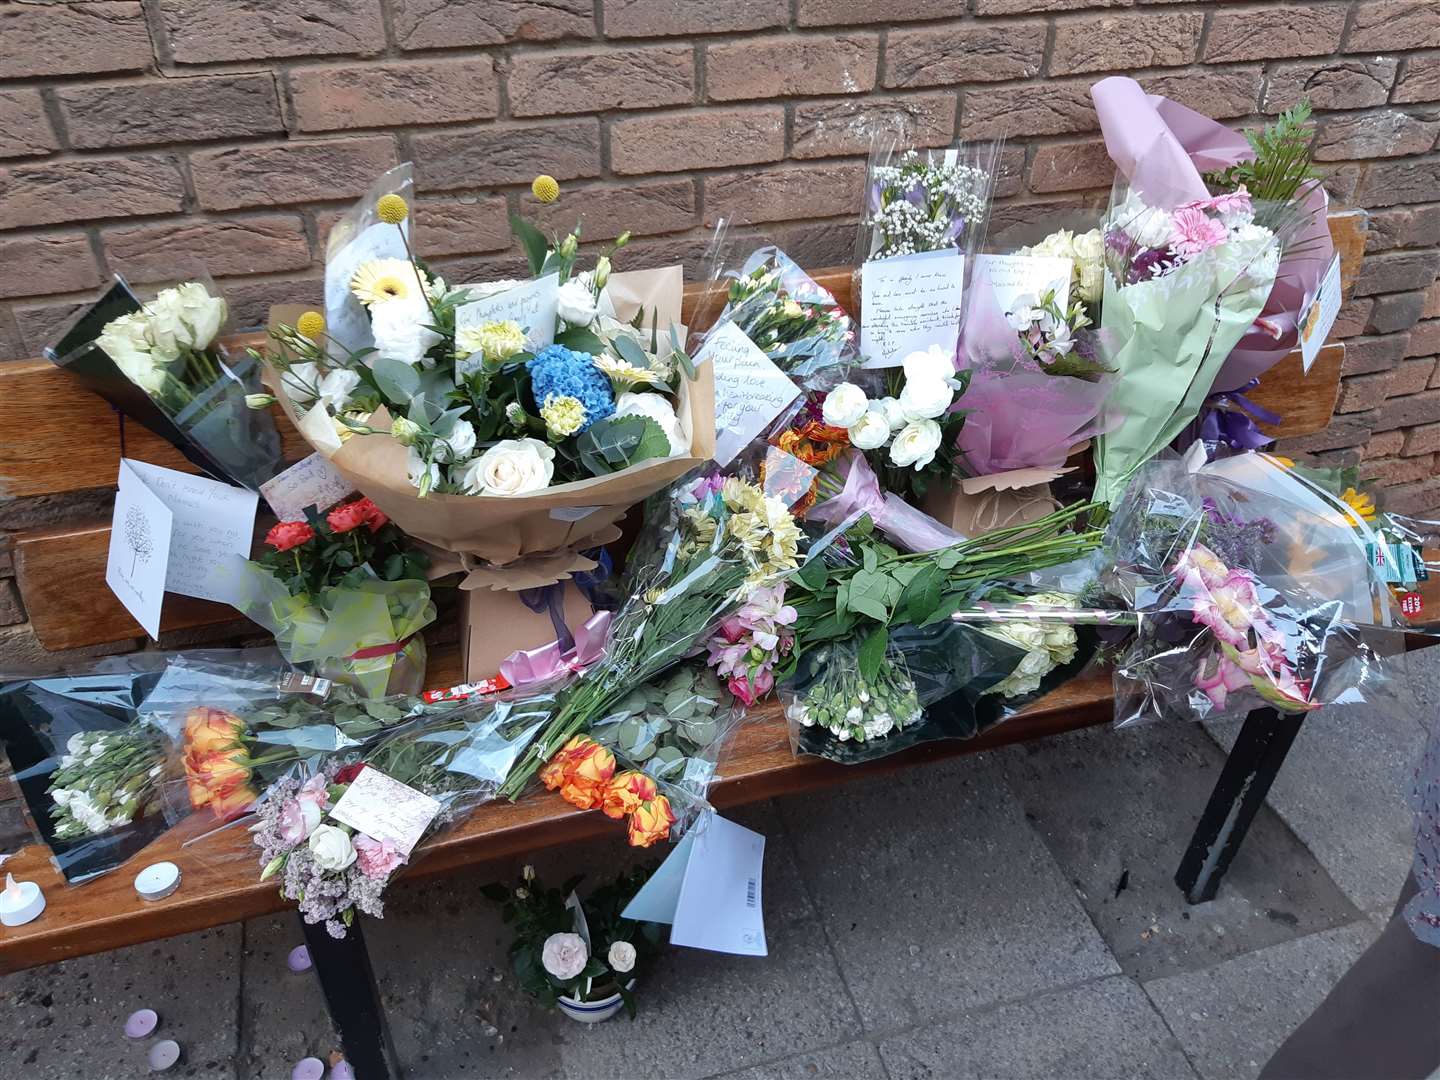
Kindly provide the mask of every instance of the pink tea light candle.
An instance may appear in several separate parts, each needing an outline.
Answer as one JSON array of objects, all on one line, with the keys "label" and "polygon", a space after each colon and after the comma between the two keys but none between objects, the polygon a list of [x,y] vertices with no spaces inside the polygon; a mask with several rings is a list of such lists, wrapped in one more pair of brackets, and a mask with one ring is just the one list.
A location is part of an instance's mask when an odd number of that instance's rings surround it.
[{"label": "pink tea light candle", "polygon": [[19,926],[33,921],[44,911],[46,904],[45,898],[38,884],[34,882],[16,882],[12,875],[7,873],[5,889],[0,894],[0,923],[6,926]]}]

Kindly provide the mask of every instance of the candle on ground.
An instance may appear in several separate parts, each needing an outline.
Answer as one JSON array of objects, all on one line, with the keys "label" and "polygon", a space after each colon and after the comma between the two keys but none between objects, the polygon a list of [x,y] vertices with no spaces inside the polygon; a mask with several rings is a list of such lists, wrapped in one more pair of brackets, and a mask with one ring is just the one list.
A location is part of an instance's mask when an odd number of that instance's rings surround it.
[{"label": "candle on ground", "polygon": [[125,1034],[128,1038],[135,1039],[145,1038],[154,1032],[158,1024],[158,1014],[152,1009],[141,1009],[131,1014],[127,1020],[124,1027]]},{"label": "candle on ground", "polygon": [[325,1063],[319,1059],[312,1057],[306,1057],[295,1064],[292,1070],[292,1080],[322,1080],[325,1072]]},{"label": "candle on ground", "polygon": [[34,920],[43,912],[46,902],[42,891],[36,882],[16,882],[11,874],[7,873],[5,889],[0,894],[0,923],[6,926],[19,926]]},{"label": "candle on ground", "polygon": [[179,1061],[181,1054],[179,1045],[173,1040],[161,1040],[153,1045],[150,1050],[148,1056],[149,1067],[152,1072],[159,1072],[168,1070]]},{"label": "candle on ground", "polygon": [[312,962],[307,945],[301,945],[291,950],[287,958],[287,963],[291,972],[298,973],[309,970],[312,966]]}]

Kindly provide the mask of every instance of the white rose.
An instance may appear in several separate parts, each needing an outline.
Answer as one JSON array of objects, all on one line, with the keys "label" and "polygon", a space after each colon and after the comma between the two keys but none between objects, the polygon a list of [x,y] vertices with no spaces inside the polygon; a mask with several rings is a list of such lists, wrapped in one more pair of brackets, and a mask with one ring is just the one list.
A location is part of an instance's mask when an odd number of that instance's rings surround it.
[{"label": "white rose", "polygon": [[433,366],[434,361],[426,356],[427,351],[442,340],[442,336],[427,327],[435,319],[422,296],[414,296],[407,298],[398,298],[374,305],[371,309],[371,329],[378,355],[399,360],[412,365]]},{"label": "white rose", "polygon": [[542,441],[531,438],[499,441],[465,467],[458,480],[467,493],[504,496],[521,494],[543,489],[550,484],[554,471],[555,449]]},{"label": "white rose", "polygon": [[164,355],[176,355],[183,350],[204,350],[214,341],[229,312],[226,303],[222,298],[212,297],[201,283],[191,282],[161,291],[146,307],[151,337],[156,349]]},{"label": "white rose", "polygon": [[877,449],[885,444],[891,433],[891,426],[882,407],[877,403],[873,403],[863,416],[848,428],[848,432],[851,444],[861,450]]},{"label": "white rose", "polygon": [[441,460],[451,463],[465,461],[472,455],[476,445],[476,436],[472,423],[464,420],[456,420],[448,433],[436,445],[437,455]]},{"label": "white rose", "polygon": [[912,352],[901,361],[907,383],[939,381],[952,385],[956,372],[953,356],[933,343],[927,350]]},{"label": "white rose", "polygon": [[908,379],[897,402],[907,420],[912,421],[932,419],[943,415],[953,402],[955,392],[946,382],[936,379],[926,379],[916,380]]},{"label": "white rose", "polygon": [[588,275],[582,274],[566,282],[559,288],[557,298],[557,312],[560,318],[572,326],[589,326],[597,314],[595,298],[588,281]]},{"label": "white rose", "polygon": [[634,967],[637,955],[635,947],[630,942],[622,941],[613,942],[608,951],[607,957],[609,965],[613,971],[620,973],[629,973]]},{"label": "white rose", "polygon": [[407,478],[412,486],[419,489],[423,480],[428,473],[430,480],[427,490],[432,490],[440,482],[440,474],[438,464],[426,462],[413,446],[408,450],[407,459]]},{"label": "white rose", "polygon": [[670,446],[670,457],[686,453],[689,449],[674,408],[665,396],[651,392],[627,392],[620,395],[615,404],[615,416],[620,417],[635,415],[648,417],[657,423],[666,436]]},{"label": "white rose", "polygon": [[356,853],[349,835],[343,829],[330,825],[322,824],[316,826],[309,836],[308,845],[312,857],[317,865],[324,871],[339,872],[349,867],[356,860]]},{"label": "white rose", "polygon": [[847,428],[857,422],[867,411],[869,402],[865,393],[859,386],[845,381],[828,392],[823,405],[822,412],[825,423],[831,426]]},{"label": "white rose", "polygon": [[342,412],[351,394],[361,381],[359,374],[348,369],[336,368],[325,374],[318,384],[319,398],[333,412]]},{"label": "white rose", "polygon": [[163,386],[167,372],[159,357],[151,354],[146,322],[142,314],[132,313],[117,318],[106,324],[97,340],[97,345],[116,365],[127,378],[149,394],[159,393]]},{"label": "white rose", "polygon": [[557,979],[568,980],[577,977],[588,963],[588,950],[583,939],[576,933],[557,933],[549,936],[542,947],[542,963],[547,972]]},{"label": "white rose", "polygon": [[1078,235],[1074,239],[1073,248],[1074,258],[1090,261],[1098,261],[1102,259],[1104,254],[1104,241],[1101,231],[1097,228]]},{"label": "white rose", "polygon": [[281,375],[281,385],[293,400],[302,404],[313,402],[318,396],[321,376],[318,366],[313,362],[291,364]]},{"label": "white rose", "polygon": [[1076,279],[1078,298],[1086,303],[1093,303],[1102,299],[1104,290],[1105,270],[1103,262],[1095,262],[1083,261],[1078,264],[1078,273]]},{"label": "white rose", "polygon": [[890,448],[890,461],[901,468],[912,466],[918,471],[930,464],[939,448],[942,437],[940,425],[929,418],[910,422],[896,437]]}]

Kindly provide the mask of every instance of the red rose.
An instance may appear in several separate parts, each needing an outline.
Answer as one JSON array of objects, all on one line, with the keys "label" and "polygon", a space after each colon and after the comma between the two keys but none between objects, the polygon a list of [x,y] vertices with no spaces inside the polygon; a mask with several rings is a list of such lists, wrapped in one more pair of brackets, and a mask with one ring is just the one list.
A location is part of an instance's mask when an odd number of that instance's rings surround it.
[{"label": "red rose", "polygon": [[366,522],[372,532],[376,532],[390,521],[388,516],[382,511],[368,498],[363,498],[353,505],[363,508]]},{"label": "red rose", "polygon": [[305,544],[315,537],[315,531],[305,522],[280,522],[267,533],[264,542],[279,551],[284,551]]},{"label": "red rose", "polygon": [[368,517],[366,508],[367,504],[371,505],[368,499],[364,499],[339,506],[329,512],[326,519],[330,527],[337,533],[345,533],[367,523]]},{"label": "red rose", "polygon": [[364,762],[357,762],[345,766],[336,773],[333,783],[339,785],[348,784],[354,781],[365,767]]}]

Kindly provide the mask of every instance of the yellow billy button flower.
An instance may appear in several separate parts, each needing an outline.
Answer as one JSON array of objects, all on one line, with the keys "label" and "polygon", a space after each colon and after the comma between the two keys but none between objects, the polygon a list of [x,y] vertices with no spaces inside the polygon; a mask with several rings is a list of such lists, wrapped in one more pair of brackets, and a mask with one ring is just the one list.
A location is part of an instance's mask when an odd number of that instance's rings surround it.
[{"label": "yellow billy button flower", "polygon": [[409,213],[408,205],[405,199],[397,194],[391,193],[380,197],[377,201],[376,206],[377,215],[384,224],[398,225],[405,221]]},{"label": "yellow billy button flower", "polygon": [[324,318],[318,311],[306,311],[297,319],[296,330],[300,335],[313,341],[317,341],[324,332],[326,326]]},{"label": "yellow billy button flower", "polygon": [[559,185],[554,177],[544,174],[540,174],[533,180],[531,188],[532,194],[539,202],[547,204],[555,202],[558,198],[560,193]]}]

